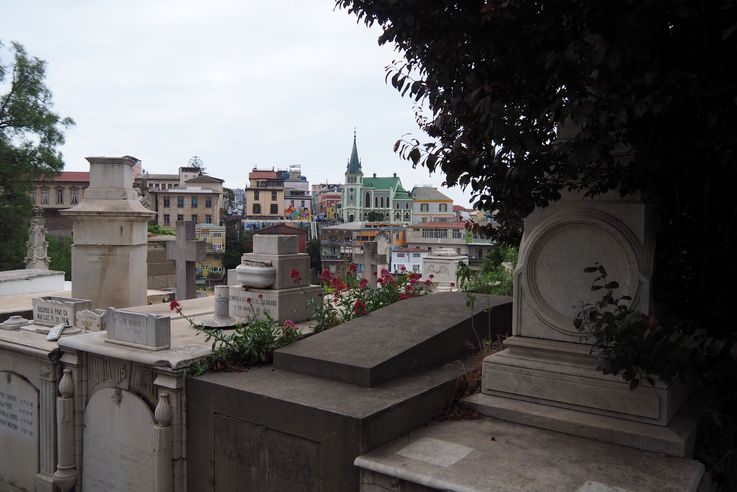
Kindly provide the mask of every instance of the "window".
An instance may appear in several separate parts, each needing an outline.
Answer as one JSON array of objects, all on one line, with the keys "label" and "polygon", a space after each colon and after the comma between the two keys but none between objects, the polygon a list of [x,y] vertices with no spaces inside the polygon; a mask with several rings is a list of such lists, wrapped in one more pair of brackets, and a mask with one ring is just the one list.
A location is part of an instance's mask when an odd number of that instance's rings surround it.
[{"label": "window", "polygon": [[304,208],[305,206],[305,200],[301,200],[301,207]]},{"label": "window", "polygon": [[178,214],[177,217],[177,221],[183,221],[184,219],[184,215],[182,214]]},{"label": "window", "polygon": [[260,192],[258,191],[254,191],[254,200],[256,201],[260,200]]},{"label": "window", "polygon": [[396,205],[396,209],[399,209],[400,207],[400,205],[397,201]]},{"label": "window", "polygon": [[416,264],[412,266],[413,272],[419,272],[420,270],[420,265],[418,265]]},{"label": "window", "polygon": [[403,258],[405,257],[405,253],[397,253],[397,257],[399,258]]},{"label": "window", "polygon": [[276,191],[272,191],[271,194],[271,201],[276,201],[277,199],[277,193]]},{"label": "window", "polygon": [[366,192],[365,195],[364,207],[369,208],[371,207],[370,194],[371,193]]},{"label": "window", "polygon": [[169,208],[170,206],[170,197],[168,196],[164,196],[163,199],[163,207],[165,208]]},{"label": "window", "polygon": [[192,216],[191,214],[191,221],[195,223],[195,225],[198,221],[198,217],[197,214],[193,214]]},{"label": "window", "polygon": [[425,203],[421,203],[423,204],[420,204],[420,210],[421,212],[425,212],[429,211],[429,204]]},{"label": "window", "polygon": [[198,196],[194,195],[191,198],[191,207],[194,208],[198,208]]},{"label": "window", "polygon": [[420,257],[420,253],[412,253],[412,257],[417,258],[419,258]]},{"label": "window", "polygon": [[439,204],[439,211],[442,212],[447,212],[448,208],[448,207],[447,203],[443,203]]},{"label": "window", "polygon": [[205,199],[205,207],[207,208],[211,208],[212,206],[212,197],[210,196],[206,196]]},{"label": "window", "polygon": [[275,215],[279,213],[278,208],[278,204],[271,204],[270,207],[270,214]]},{"label": "window", "polygon": [[184,206],[184,196],[180,196],[177,196],[177,207],[179,208],[183,208]]},{"label": "window", "polygon": [[421,229],[423,238],[447,238],[448,236],[446,229]]},{"label": "window", "polygon": [[422,223],[426,223],[428,221],[427,217],[422,217],[421,220]]},{"label": "window", "polygon": [[261,214],[261,205],[259,204],[253,204],[252,207],[252,212],[254,215],[258,215]]},{"label": "window", "polygon": [[212,223],[212,215],[208,214],[206,214],[205,217],[205,223],[208,224]]},{"label": "window", "polygon": [[405,209],[409,209],[409,202],[406,202],[405,205]]},{"label": "window", "polygon": [[374,202],[374,208],[378,208],[379,206],[379,198],[377,197],[375,197]]},{"label": "window", "polygon": [[63,188],[57,188],[56,191],[56,204],[63,204],[64,202],[64,193]]},{"label": "window", "polygon": [[170,215],[168,214],[164,214],[163,217],[163,224],[166,225],[170,225]]},{"label": "window", "polygon": [[466,237],[466,233],[464,229],[454,229],[453,232],[452,237],[455,239],[461,239]]},{"label": "window", "polygon": [[78,190],[74,188],[70,190],[70,203],[73,204],[78,204]]},{"label": "window", "polygon": [[381,208],[384,208],[384,197],[381,197],[380,200],[380,204]]}]

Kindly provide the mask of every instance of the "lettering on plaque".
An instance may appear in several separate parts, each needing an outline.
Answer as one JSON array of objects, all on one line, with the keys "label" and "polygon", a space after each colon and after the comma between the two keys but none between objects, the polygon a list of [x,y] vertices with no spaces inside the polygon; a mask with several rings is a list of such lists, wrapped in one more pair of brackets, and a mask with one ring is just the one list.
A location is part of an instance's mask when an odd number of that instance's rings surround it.
[{"label": "lettering on plaque", "polygon": [[6,454],[0,462],[0,481],[13,483],[22,490],[34,490],[34,478],[38,470],[38,391],[33,385],[20,375],[5,371],[0,371],[0,449],[5,451],[12,450]]},{"label": "lettering on plaque", "polygon": [[85,489],[104,492],[109,491],[136,491],[141,492],[154,490],[153,429],[154,421],[152,411],[142,399],[128,391],[120,391],[110,388],[103,388],[92,395],[85,411],[84,445],[83,456],[83,481]]},{"label": "lettering on plaque", "polygon": [[[319,490],[320,444],[314,441],[242,420],[217,414],[214,423],[214,439],[215,489],[306,491]],[[223,479],[226,483],[217,483]]]}]

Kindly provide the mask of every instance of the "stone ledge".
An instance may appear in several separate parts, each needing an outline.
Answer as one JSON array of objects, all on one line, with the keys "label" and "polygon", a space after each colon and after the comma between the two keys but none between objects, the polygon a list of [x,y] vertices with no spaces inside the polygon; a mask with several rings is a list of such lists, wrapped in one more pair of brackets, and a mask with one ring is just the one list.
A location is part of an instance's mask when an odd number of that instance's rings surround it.
[{"label": "stone ledge", "polygon": [[698,491],[704,473],[704,466],[695,460],[673,458],[621,446],[493,419],[483,419],[434,423],[357,458],[354,463],[361,471],[361,492],[442,490],[447,491],[566,491],[588,492],[599,491],[637,492],[664,491]]},{"label": "stone ledge", "polygon": [[541,404],[479,393],[465,399],[465,403],[484,415],[507,421],[555,431],[630,447],[680,457],[686,457],[692,454],[698,422],[699,401],[697,396],[691,399],[667,427],[626,420]]}]

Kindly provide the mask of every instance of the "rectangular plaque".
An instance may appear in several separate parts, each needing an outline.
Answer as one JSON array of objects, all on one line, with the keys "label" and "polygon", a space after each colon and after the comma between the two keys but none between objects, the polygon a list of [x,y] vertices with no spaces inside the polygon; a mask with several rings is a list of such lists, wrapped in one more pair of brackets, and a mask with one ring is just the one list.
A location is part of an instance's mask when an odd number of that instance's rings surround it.
[{"label": "rectangular plaque", "polygon": [[139,313],[108,308],[107,315],[107,336],[106,341],[150,350],[164,350],[170,348],[171,330],[171,318],[153,314]]},{"label": "rectangular plaque", "polygon": [[34,478],[38,471],[38,391],[26,380],[15,373],[0,371],[0,448],[2,456],[0,460],[0,483],[12,483],[21,490],[35,490]]},{"label": "rectangular plaque", "polygon": [[50,296],[45,296],[32,299],[33,315],[34,323],[52,326],[61,323],[65,323],[70,326],[75,326],[76,322],[76,315],[79,311],[92,308],[91,300]]},{"label": "rectangular plaque", "polygon": [[320,443],[243,420],[216,414],[214,418],[214,474],[216,491],[245,490],[315,491],[320,490]]}]

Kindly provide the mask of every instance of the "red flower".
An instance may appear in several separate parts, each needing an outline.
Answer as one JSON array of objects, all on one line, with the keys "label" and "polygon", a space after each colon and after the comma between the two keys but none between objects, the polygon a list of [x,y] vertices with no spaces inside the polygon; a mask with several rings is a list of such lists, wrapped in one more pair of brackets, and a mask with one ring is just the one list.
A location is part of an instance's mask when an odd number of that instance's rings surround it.
[{"label": "red flower", "polygon": [[406,270],[406,268],[403,264],[400,268],[401,273],[402,272],[405,272]]},{"label": "red flower", "polygon": [[264,297],[263,294],[259,294],[258,296],[259,300],[263,300]]},{"label": "red flower", "polygon": [[450,285],[451,288],[455,287],[455,283],[453,282],[451,282]]},{"label": "red flower", "polygon": [[408,297],[405,293],[401,293],[399,297],[400,300],[404,300],[408,298]]},{"label": "red flower", "polygon": [[290,273],[290,276],[294,284],[298,283],[302,280],[302,276],[299,270],[295,268],[293,268]]},{"label": "red flower", "polygon": [[178,312],[182,311],[181,310],[181,306],[180,303],[176,300],[172,300],[169,305],[170,310],[175,310]]},{"label": "red flower", "polygon": [[433,279],[434,277],[433,273],[432,275],[431,273],[429,276],[429,279]]},{"label": "red flower", "polygon": [[295,323],[291,320],[285,320],[283,324],[284,328],[287,329],[295,330],[297,328]]},{"label": "red flower", "polygon": [[413,285],[415,285],[417,283],[417,279],[415,278],[411,278],[410,280],[410,284]]},{"label": "red flower", "polygon": [[377,272],[372,272],[373,277],[374,276],[377,276]]},{"label": "red flower", "polygon": [[351,272],[356,272],[356,270],[357,268],[355,263],[349,263],[348,267],[348,271]]},{"label": "red flower", "polygon": [[325,283],[329,282],[331,278],[331,274],[329,270],[330,269],[325,268],[322,272],[321,277],[322,282]]},{"label": "red flower", "polygon": [[367,279],[361,279],[359,283],[359,287],[360,289],[364,289],[368,287],[369,283]]},{"label": "red flower", "polygon": [[354,313],[357,316],[368,314],[368,311],[365,304],[360,300],[356,300],[353,307]]},{"label": "red flower", "polygon": [[431,279],[430,281],[429,279],[424,282],[427,287],[430,287],[432,284]]},{"label": "red flower", "polygon": [[250,304],[252,303],[252,299],[250,297],[246,299],[246,302]]}]

